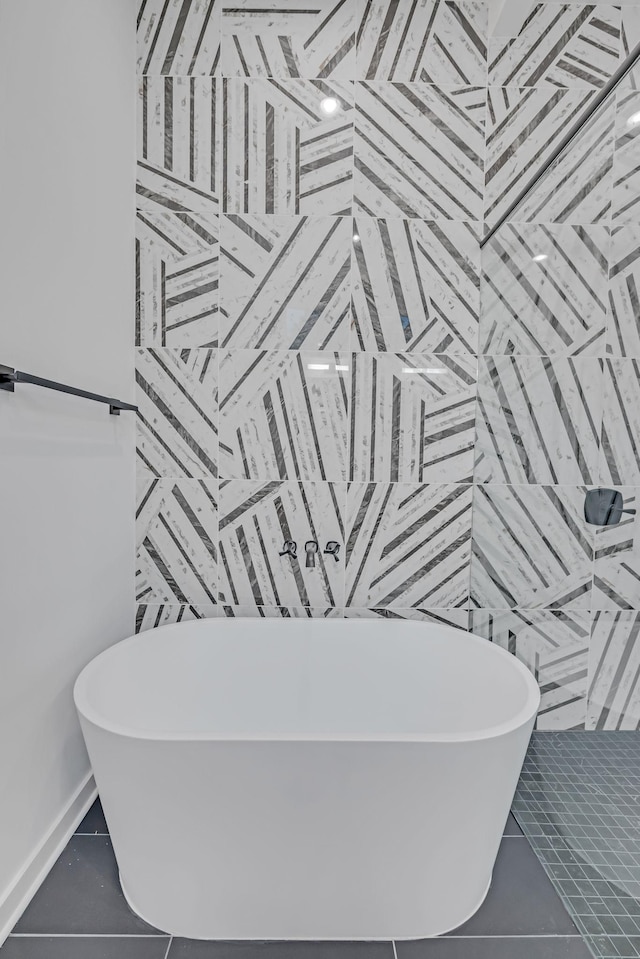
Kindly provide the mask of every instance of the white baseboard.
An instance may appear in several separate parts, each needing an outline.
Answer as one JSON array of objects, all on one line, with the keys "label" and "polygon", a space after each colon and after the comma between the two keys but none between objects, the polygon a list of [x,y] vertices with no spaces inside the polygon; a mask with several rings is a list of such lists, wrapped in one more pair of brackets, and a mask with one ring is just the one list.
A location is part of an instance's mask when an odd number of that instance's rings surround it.
[{"label": "white baseboard", "polygon": [[89,773],[74,795],[66,808],[42,841],[24,868],[0,899],[0,947],[5,940],[22,914],[51,868],[96,798],[97,791],[93,775]]}]

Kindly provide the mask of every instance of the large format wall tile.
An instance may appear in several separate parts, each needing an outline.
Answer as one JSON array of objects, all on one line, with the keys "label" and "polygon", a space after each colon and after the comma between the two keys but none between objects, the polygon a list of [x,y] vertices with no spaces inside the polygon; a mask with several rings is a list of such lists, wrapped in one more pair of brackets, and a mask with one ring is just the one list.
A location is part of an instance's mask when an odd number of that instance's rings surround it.
[{"label": "large format wall tile", "polygon": [[[228,481],[220,485],[220,603],[235,606],[343,607],[344,579],[343,486],[326,483],[272,482],[263,484],[244,481]],[[315,568],[306,569],[304,545],[307,540],[317,540],[320,546]],[[339,561],[321,553],[329,539],[341,544]],[[298,559],[279,555],[285,540],[297,541]]]},{"label": "large format wall tile", "polygon": [[466,608],[468,603],[469,563],[471,540],[471,486],[438,485],[351,483],[347,494],[346,605],[355,607],[446,608],[457,607]]},{"label": "large format wall tile", "polygon": [[494,642],[515,655],[531,670],[541,688],[541,704],[536,725],[536,729],[583,729],[585,724],[587,704],[588,653],[591,618],[589,611],[541,610],[483,610],[471,610],[470,619],[471,631]]},{"label": "large format wall tile", "polygon": [[218,334],[218,243],[219,221],[216,215],[181,213],[154,213],[138,210],[136,221],[136,344],[148,346],[195,347],[216,346]]},{"label": "large format wall tile", "polygon": [[590,646],[589,692],[587,729],[640,729],[640,611],[604,612],[595,613]]},{"label": "large format wall tile", "polygon": [[234,0],[226,3],[222,12],[222,50],[221,71],[224,76],[254,76],[325,78],[329,77],[353,79],[355,75],[355,36],[358,0],[311,4],[306,0]]},{"label": "large format wall tile", "polygon": [[458,87],[444,90],[426,83],[392,83],[376,81],[356,84],[356,108],[354,193],[356,209],[371,216],[437,219],[480,220],[482,216],[482,177],[484,149],[485,89],[480,87]]},{"label": "large format wall tile", "polygon": [[350,479],[358,481],[386,481],[406,483],[471,483],[473,470],[476,394],[476,358],[468,356],[437,356],[418,354],[354,354],[353,360],[350,471]]},{"label": "large format wall tile", "polygon": [[475,481],[482,483],[543,483],[560,484],[593,483],[597,482],[599,459],[599,432],[602,415],[602,360],[594,358],[504,357],[479,358],[478,405]]},{"label": "large format wall tile", "polygon": [[350,387],[350,362],[348,354],[235,350],[220,353],[220,475],[226,479],[255,479],[346,480],[348,447],[347,426],[347,410]]},{"label": "large format wall tile", "polygon": [[480,352],[495,354],[602,354],[606,320],[610,234],[607,226],[547,225],[510,223],[504,226],[482,251],[482,271],[480,337]]},{"label": "large format wall tile", "polygon": [[138,470],[160,476],[198,478],[215,478],[218,474],[217,468],[218,448],[217,418],[218,362],[216,351],[209,350],[178,350],[162,349],[140,349],[136,351],[136,373],[138,413],[137,426]]},{"label": "large format wall tile", "polygon": [[610,268],[610,283],[609,290],[610,308],[607,341],[607,352],[618,356],[640,357],[640,224],[629,224],[613,229]]},{"label": "large format wall tile", "polygon": [[415,220],[375,219],[360,215],[354,221],[353,348],[376,351],[415,351],[441,353],[476,353],[480,305],[480,252],[477,226],[467,223]]},{"label": "large format wall tile", "polygon": [[489,83],[498,86],[534,86],[546,83],[559,87],[602,87],[619,65],[620,39],[620,9],[607,4],[549,3],[536,3],[516,38],[492,38],[489,45]]},{"label": "large format wall tile", "polygon": [[640,609],[640,507],[637,488],[624,487],[619,490],[623,497],[623,509],[636,511],[636,516],[632,513],[620,515],[618,524],[608,527],[595,528],[595,552],[592,609]]},{"label": "large format wall tile", "polygon": [[483,84],[486,80],[486,68],[488,23],[487,6],[478,0],[454,0],[450,3],[439,0],[419,0],[413,3],[400,3],[396,0],[370,0],[364,6],[364,15],[358,31],[357,61],[359,78],[404,81],[423,81],[435,84]]},{"label": "large format wall tile", "polygon": [[284,606],[272,607],[252,604],[238,605],[225,604],[218,607],[221,615],[227,618],[298,618],[302,619],[319,618],[342,618],[342,609],[333,607],[306,607]]},{"label": "large format wall tile", "polygon": [[[557,146],[569,126],[584,112],[592,95],[587,91],[555,88],[552,84],[535,88],[517,87],[489,87],[485,179],[485,217],[489,225],[496,222]],[[517,221],[583,223],[603,222],[609,215],[612,178],[612,148],[614,132],[614,104],[608,102],[586,126],[560,164],[556,164],[517,211]]]},{"label": "large format wall tile", "polygon": [[583,512],[585,488],[569,486],[494,486],[474,487],[474,534],[471,567],[471,598],[473,606],[487,609],[510,608],[589,608],[592,576],[593,544],[592,528],[585,523]]},{"label": "large format wall tile", "polygon": [[203,75],[207,76],[219,72],[221,9],[223,0],[197,0],[193,3],[182,0],[140,0],[137,24],[137,50],[138,72],[145,74]]},{"label": "large format wall tile", "polygon": [[[223,166],[223,210],[230,213],[323,214],[337,215],[350,212],[352,196],[353,138],[353,83],[346,81],[252,79],[223,80],[222,162]],[[336,107],[330,114],[324,111],[328,103]]]},{"label": "large format wall tile", "polygon": [[161,626],[200,619],[217,618],[220,613],[220,607],[216,605],[180,605],[158,604],[138,604],[136,611],[136,633],[141,632]]},{"label": "large format wall tile", "polygon": [[202,77],[149,77],[142,78],[139,85],[137,133],[138,167],[137,202],[140,208],[159,211],[166,208],[177,212],[198,211],[205,214],[218,212],[221,186],[219,144],[220,81]]},{"label": "large format wall tile", "polygon": [[[404,609],[392,607],[361,609],[353,607],[346,607],[344,611],[345,618],[383,619],[390,620],[406,620],[454,628],[468,631],[468,618],[469,614],[467,608],[441,609],[430,609],[414,608]],[[428,639],[428,633],[425,633],[425,638]]]},{"label": "large format wall tile", "polygon": [[143,604],[158,604],[211,605],[216,603],[218,515],[217,500],[217,483],[213,481],[193,480],[149,479],[139,476],[138,483],[136,589],[136,600]]},{"label": "large format wall tile", "polygon": [[612,214],[612,223],[616,225],[628,223],[637,224],[640,217],[640,160],[639,155],[640,133],[640,95],[634,83],[627,80],[616,94],[617,102],[615,130],[615,147],[613,177],[614,177]]},{"label": "large format wall tile", "polygon": [[346,217],[302,217],[246,215],[223,215],[221,234],[221,345],[241,348],[320,349],[348,349],[350,333],[351,250],[352,220]]},{"label": "large format wall tile", "polygon": [[[640,360],[615,358],[605,360],[604,406],[602,430],[602,480],[618,485],[640,485]],[[593,388],[590,383],[588,387],[590,392]]]}]

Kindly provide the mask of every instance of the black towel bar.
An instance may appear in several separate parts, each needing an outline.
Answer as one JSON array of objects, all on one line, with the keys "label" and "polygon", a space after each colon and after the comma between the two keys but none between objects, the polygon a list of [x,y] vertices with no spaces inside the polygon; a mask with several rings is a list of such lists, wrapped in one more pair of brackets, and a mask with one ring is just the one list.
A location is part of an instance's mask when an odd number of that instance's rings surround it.
[{"label": "black towel bar", "polygon": [[119,415],[121,410],[137,411],[138,407],[116,399],[73,387],[17,370],[6,365],[0,364],[0,390],[14,391],[15,383],[24,383],[38,386],[78,396],[109,405],[109,412],[113,415]]}]

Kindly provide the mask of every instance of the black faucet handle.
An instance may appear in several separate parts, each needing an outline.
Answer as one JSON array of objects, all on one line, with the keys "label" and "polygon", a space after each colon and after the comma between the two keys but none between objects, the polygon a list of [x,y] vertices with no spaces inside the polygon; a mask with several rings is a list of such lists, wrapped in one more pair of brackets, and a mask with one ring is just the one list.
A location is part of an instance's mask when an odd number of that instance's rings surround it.
[{"label": "black faucet handle", "polygon": [[340,543],[336,541],[328,541],[323,553],[333,556],[337,563],[339,560],[338,554],[340,549]]},{"label": "black faucet handle", "polygon": [[315,568],[315,556],[319,550],[319,545],[317,541],[313,540],[310,540],[305,543],[306,561],[306,568]]},{"label": "black faucet handle", "polygon": [[293,558],[297,558],[297,545],[295,541],[285,541],[283,545],[283,550],[278,554],[281,556],[289,555]]}]

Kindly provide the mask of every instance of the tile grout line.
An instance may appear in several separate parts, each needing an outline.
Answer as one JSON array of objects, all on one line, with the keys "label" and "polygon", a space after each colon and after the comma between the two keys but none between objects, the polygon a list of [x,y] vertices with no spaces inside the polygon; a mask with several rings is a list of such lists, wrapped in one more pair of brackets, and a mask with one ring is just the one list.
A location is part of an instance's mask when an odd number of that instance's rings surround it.
[{"label": "tile grout line", "polygon": [[172,944],[173,940],[173,936],[171,936],[168,943],[166,952],[164,958],[164,959],[168,959],[169,954]]}]

